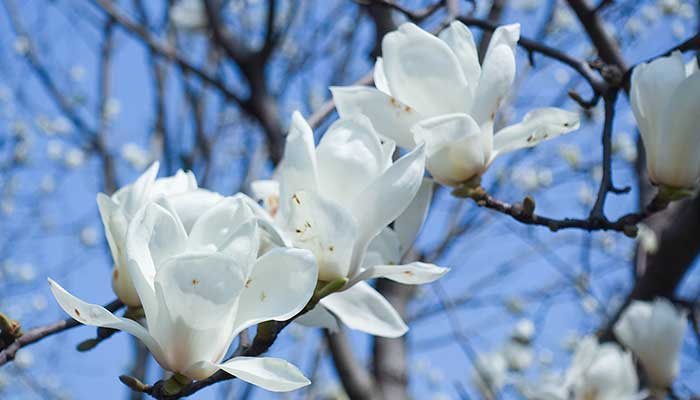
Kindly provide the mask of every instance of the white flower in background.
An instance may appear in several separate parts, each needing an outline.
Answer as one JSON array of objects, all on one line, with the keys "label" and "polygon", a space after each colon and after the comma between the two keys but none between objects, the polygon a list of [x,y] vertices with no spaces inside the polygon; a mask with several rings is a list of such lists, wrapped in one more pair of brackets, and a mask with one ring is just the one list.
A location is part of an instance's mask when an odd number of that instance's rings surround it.
[{"label": "white flower in background", "polygon": [[647,4],[644,4],[641,9],[641,13],[644,18],[647,22],[652,23],[656,22],[659,18],[659,13],[657,9],[651,5]]},{"label": "white flower in background", "polygon": [[16,354],[14,361],[14,365],[22,369],[26,369],[31,367],[34,363],[34,356],[32,352],[28,349],[20,349]]},{"label": "white flower in background", "polygon": [[76,65],[70,68],[70,75],[71,79],[75,82],[79,82],[82,81],[85,75],[85,68],[80,65]]},{"label": "white flower in background", "polygon": [[599,344],[595,337],[586,337],[579,344],[566,375],[565,385],[574,395],[574,400],[635,400],[638,396],[638,380],[631,354],[623,350],[614,343],[605,343]]},{"label": "white flower in background", "polygon": [[176,28],[188,31],[194,31],[206,29],[208,22],[205,6],[202,0],[178,0],[173,6],[170,11],[170,20]]},{"label": "white flower in background", "polygon": [[483,174],[496,156],[515,150],[533,146],[541,141],[578,129],[579,117],[576,113],[554,108],[537,109],[526,114],[522,122],[505,128],[494,134],[494,122],[501,103],[508,96],[515,77],[515,48],[520,32],[520,24],[499,27],[493,34],[482,65],[479,64],[476,47],[470,30],[460,22],[453,22],[438,38],[410,23],[402,24],[398,30],[387,34],[382,41],[383,58],[377,60],[374,73],[376,89],[369,87],[336,87],[331,89],[338,112],[341,117],[363,114],[368,116],[378,133],[393,140],[401,147],[412,149],[418,144],[425,143],[428,169],[437,182],[450,186],[457,186]]},{"label": "white flower in background", "polygon": [[528,319],[520,319],[516,324],[513,329],[511,333],[511,338],[519,342],[523,343],[527,343],[531,342],[536,332],[536,328],[532,320]]},{"label": "white flower in background", "polygon": [[628,162],[632,162],[636,161],[637,157],[637,148],[636,144],[629,133],[625,132],[618,132],[614,137],[612,148],[613,153],[619,154],[624,160]]},{"label": "white flower in background", "polygon": [[102,113],[105,119],[110,120],[118,116],[121,111],[121,104],[119,100],[115,98],[110,98],[106,100]]},{"label": "white flower in background", "polygon": [[96,246],[98,239],[98,235],[96,230],[92,226],[88,226],[83,228],[80,232],[80,238],[81,242],[84,246],[91,247]]},{"label": "white flower in background", "polygon": [[472,381],[485,399],[494,399],[506,383],[508,363],[501,353],[488,353],[490,354],[480,355],[476,361],[474,370],[472,374]]},{"label": "white flower in background", "polygon": [[31,44],[29,40],[26,36],[17,36],[17,37],[14,42],[14,49],[17,54],[23,56],[27,55],[29,53]]},{"label": "white flower in background", "polygon": [[140,170],[144,168],[152,161],[150,153],[134,143],[130,142],[124,144],[121,148],[121,155],[132,167],[132,168]]},{"label": "white flower in background", "polygon": [[51,123],[51,128],[55,133],[60,134],[67,134],[73,129],[73,125],[71,121],[65,117],[60,116],[53,119]]},{"label": "white flower in background", "polygon": [[594,204],[596,197],[594,190],[589,184],[583,183],[580,187],[578,193],[578,199],[581,204],[585,206],[590,206]]},{"label": "white flower in background", "polygon": [[675,12],[679,9],[680,5],[681,4],[679,0],[658,0],[657,3],[658,7],[665,13],[667,14],[671,14]]},{"label": "white flower in background", "polygon": [[691,20],[695,18],[695,8],[692,4],[688,3],[683,3],[679,8],[678,13],[681,17],[687,19]]},{"label": "white flower in background", "polygon": [[700,73],[696,72],[688,75],[680,52],[675,52],[670,56],[657,59],[649,63],[643,63],[633,69],[631,80],[631,104],[644,144],[649,175],[653,183],[674,188],[694,188],[700,175],[700,138],[696,131],[700,123]]},{"label": "white flower in background", "polygon": [[648,254],[654,254],[658,249],[658,238],[655,232],[649,227],[642,223],[637,224],[638,230],[637,235],[637,239],[642,249]]},{"label": "white flower in background", "polygon": [[532,348],[529,344],[525,344],[514,340],[509,340],[504,346],[501,351],[502,354],[507,363],[509,369],[513,371],[523,371],[529,368],[532,364],[534,360],[534,353]]},{"label": "white flower in background", "polygon": [[[348,280],[342,291],[323,298],[318,306],[296,321],[313,326],[338,326],[330,311],[349,327],[380,336],[395,337],[404,334],[408,328],[388,301],[363,280],[382,277],[406,284],[418,284],[434,281],[446,273],[448,269],[421,262],[399,265],[402,254],[411,246],[427,212],[433,185],[423,179],[424,153],[422,145],[393,163],[392,156],[395,147],[392,141],[381,141],[367,118],[359,116],[334,122],[315,149],[312,129],[299,113],[294,112],[283,159],[278,169],[279,193],[277,202],[273,200],[276,186],[270,183],[252,185],[260,191],[256,196],[279,206],[275,214],[275,225],[281,230],[278,234],[285,244],[313,251],[319,265],[319,279],[323,281]],[[394,230],[386,228],[394,221]]]},{"label": "white flower in background", "polygon": [[558,148],[559,155],[564,159],[571,168],[576,169],[580,168],[581,162],[581,155],[580,146],[573,144],[568,144],[564,145],[560,145]]},{"label": "white flower in background", "polygon": [[674,38],[678,40],[679,40],[683,39],[686,35],[686,28],[683,22],[679,20],[674,20],[671,24],[671,32]]},{"label": "white flower in background", "polygon": [[540,168],[537,172],[537,177],[539,185],[543,187],[547,187],[553,184],[553,173],[551,169],[547,168]]},{"label": "white flower in background", "polygon": [[673,304],[666,299],[657,299],[653,302],[635,301],[627,307],[614,327],[614,332],[619,341],[631,350],[639,360],[644,370],[650,386],[659,389],[664,389],[671,386],[679,370],[679,354],[687,326],[686,313],[675,308]]},{"label": "white flower in background", "polygon": [[129,273],[125,251],[126,232],[130,222],[140,209],[160,197],[165,197],[173,206],[188,232],[191,228],[195,220],[207,210],[222,199],[221,195],[197,187],[196,179],[191,172],[178,171],[174,176],[156,179],[160,163],[156,162],[133,183],[121,188],[110,197],[103,193],[97,194],[97,201],[105,232],[115,266],[112,275],[112,287],[119,298],[125,305],[137,307],[140,303]]},{"label": "white flower in background", "polygon": [[564,378],[560,374],[550,373],[545,373],[538,380],[533,383],[529,381],[523,381],[521,385],[518,385],[518,389],[525,398],[529,400],[570,400],[570,398],[568,390],[564,384]]},{"label": "white flower in background", "polygon": [[310,383],[297,368],[283,360],[272,358],[238,357],[222,362],[232,342],[241,331],[260,322],[272,320],[287,320],[302,310],[312,296],[317,280],[317,267],[312,253],[299,249],[277,248],[258,258],[258,226],[253,213],[242,198],[229,197],[222,200],[195,220],[189,232],[167,198],[140,208],[128,227],[126,255],[129,261],[128,268],[145,314],[146,328],[132,320],[116,316],[100,306],[86,303],[74,297],[53,281],[48,280],[54,296],[65,312],[82,324],[123,330],[139,338],[164,369],[192,379],[205,379],[220,369],[243,380],[273,391],[289,391],[305,386]]},{"label": "white flower in background", "polygon": [[77,168],[81,166],[85,161],[85,153],[81,149],[77,148],[72,148],[66,152],[64,162],[65,166],[69,168]]},{"label": "white flower in background", "polygon": [[50,160],[55,161],[61,159],[63,152],[63,143],[58,140],[51,140],[47,142],[46,150],[47,156]]}]

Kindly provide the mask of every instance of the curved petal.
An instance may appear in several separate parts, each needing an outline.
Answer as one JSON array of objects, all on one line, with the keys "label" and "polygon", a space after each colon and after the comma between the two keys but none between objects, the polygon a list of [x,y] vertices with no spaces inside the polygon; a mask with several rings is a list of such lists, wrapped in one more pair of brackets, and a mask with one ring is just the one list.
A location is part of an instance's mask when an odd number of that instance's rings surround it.
[{"label": "curved petal", "polygon": [[263,206],[270,215],[274,216],[276,213],[279,206],[280,188],[279,182],[272,180],[258,180],[251,182],[250,187],[251,193],[254,199],[258,201],[262,201]]},{"label": "curved petal", "polygon": [[661,134],[657,139],[656,164],[651,177],[654,182],[675,187],[692,188],[696,185],[700,174],[700,136],[699,132],[700,122],[700,73],[696,73],[687,78],[677,88],[661,115],[660,129]]},{"label": "curved petal", "polygon": [[311,383],[297,367],[282,359],[266,357],[236,357],[216,366],[228,373],[235,376],[240,379],[273,392],[285,392],[295,390],[308,385]]},{"label": "curved petal", "polygon": [[[398,217],[409,205],[420,188],[424,172],[425,160],[425,152],[423,144],[397,161],[383,174],[376,179],[362,192],[353,205],[351,212],[357,224],[358,234],[355,243],[349,276],[352,277],[361,266],[366,249],[372,239],[384,228]],[[367,203],[374,206],[366,207]]]},{"label": "curved petal", "polygon": [[545,140],[551,139],[572,131],[578,129],[580,125],[579,114],[556,108],[540,108],[527,113],[521,123],[515,124],[505,128],[498,132],[494,137],[493,152],[492,158],[500,154],[519,149],[534,146]]},{"label": "curved petal", "polygon": [[190,171],[185,172],[179,169],[174,176],[160,178],[154,181],[151,192],[151,197],[154,198],[161,196],[169,196],[187,192],[197,190],[198,186],[194,174]]},{"label": "curved petal", "polygon": [[422,182],[418,191],[413,200],[402,214],[398,217],[394,223],[394,230],[397,234],[400,245],[400,249],[402,257],[411,248],[426,217],[429,209],[433,193],[434,184],[432,179],[427,178],[423,178]]},{"label": "curved petal", "polygon": [[222,195],[205,189],[198,189],[173,195],[167,197],[168,201],[181,221],[186,231],[191,232],[192,227],[198,218],[224,198]]},{"label": "curved petal", "polygon": [[132,320],[116,316],[101,306],[84,302],[69,293],[57,283],[48,277],[48,282],[53,295],[60,307],[70,316],[77,321],[85,325],[115,329],[129,333],[143,342],[156,359],[164,368],[168,368],[168,364],[164,364],[165,359],[163,351],[158,343],[143,326]]},{"label": "curved petal", "polygon": [[446,43],[412,23],[404,23],[396,30],[385,35],[382,41],[382,49],[384,69],[391,93],[402,102],[415,108],[427,116],[434,116],[447,113],[467,112],[471,104],[471,91],[456,55]]},{"label": "curved petal", "polygon": [[332,294],[322,299],[320,303],[333,313],[348,327],[377,336],[393,338],[401,336],[407,332],[408,328],[398,313],[388,301],[378,292],[365,282],[360,282],[344,291]]},{"label": "curved petal", "polygon": [[478,53],[473,36],[469,28],[460,21],[453,21],[450,26],[441,32],[439,36],[452,50],[455,54],[460,64],[472,96],[474,96],[478,85],[481,73],[481,68],[479,61]]},{"label": "curved petal", "polygon": [[209,254],[190,254],[173,257],[165,261],[156,274],[155,287],[158,303],[158,320],[149,320],[149,330],[156,340],[169,352],[171,366],[175,372],[183,372],[196,362],[203,360],[217,362],[223,358],[232,340],[233,323],[236,315],[238,300],[245,282],[245,277],[241,268],[232,257],[216,253]]},{"label": "curved petal", "polygon": [[470,114],[484,130],[492,132],[496,114],[502,101],[508,94],[514,81],[516,68],[515,59],[515,46],[519,38],[520,24],[513,24],[497,28],[492,37],[482,65],[481,75],[475,98],[479,100],[474,103]]},{"label": "curved petal", "polygon": [[367,252],[367,256],[365,259],[364,266],[369,267],[381,264],[399,264],[401,256],[399,239],[396,233],[393,229],[386,227],[378,235],[373,238],[368,247]]},{"label": "curved petal", "polygon": [[[113,201],[110,197],[103,193],[98,193],[96,198],[101,219],[103,223],[105,234],[115,265],[124,264],[123,257],[123,249],[120,245],[125,239],[127,224],[126,219],[119,210],[119,205]],[[122,214],[121,217],[116,214]]]},{"label": "curved petal", "polygon": [[366,280],[380,277],[392,280],[400,283],[412,285],[430,283],[440,278],[448,272],[448,268],[439,267],[433,264],[418,262],[413,262],[405,265],[377,265],[369,268],[362,273],[362,280]]},{"label": "curved petal", "polygon": [[123,193],[124,199],[123,205],[125,214],[130,218],[145,204],[147,203],[150,198],[151,189],[154,185],[159,168],[159,162],[155,161],[134,183],[123,188],[120,192]]},{"label": "curved petal", "polygon": [[347,208],[356,201],[357,195],[372,181],[384,171],[385,167],[384,153],[379,138],[368,119],[364,116],[359,115],[351,118],[337,120],[328,130],[320,142],[316,150],[318,165],[319,190],[323,197],[343,207]]},{"label": "curved petal", "polygon": [[156,321],[157,307],[154,285],[154,281],[159,264],[166,259],[181,253],[186,249],[187,235],[177,216],[170,210],[166,209],[167,203],[162,204],[152,203],[140,210],[131,222],[127,233],[126,252],[128,263],[128,270],[135,288],[141,301],[147,320]]},{"label": "curved petal", "polygon": [[315,328],[325,328],[332,332],[338,332],[340,328],[338,321],[335,316],[331,313],[321,304],[317,304],[312,310],[308,311],[295,319],[294,322],[298,323],[304,326]]},{"label": "curved petal", "polygon": [[387,81],[386,76],[384,72],[383,61],[381,57],[377,57],[373,71],[373,78],[375,86],[378,90],[390,96],[391,94]]},{"label": "curved petal", "polygon": [[[292,121],[286,141],[285,149],[283,159],[279,168],[280,178],[280,197],[288,197],[293,193],[302,190],[315,192],[317,189],[317,165],[313,133],[309,125],[299,112],[295,111],[292,117]],[[287,212],[284,208],[286,204],[281,204],[282,212]]]},{"label": "curved petal", "polygon": [[456,186],[465,181],[484,172],[490,156],[490,148],[488,153],[484,152],[482,138],[483,134],[477,123],[467,114],[449,114],[425,120],[413,127],[415,140],[426,144],[427,168],[435,180],[445,185]]},{"label": "curved petal", "polygon": [[270,320],[285,321],[297,314],[305,307],[313,294],[316,285],[318,274],[318,268],[313,254],[307,250],[286,248],[276,248],[263,255],[256,263],[242,290],[234,330],[234,335],[246,328],[260,322]]},{"label": "curved petal", "polygon": [[425,117],[414,109],[394,98],[374,88],[361,86],[352,86],[350,87],[331,87],[334,102],[340,117],[344,118],[362,114],[368,117],[379,134],[396,142],[398,146],[409,149],[415,148],[415,143],[409,129]]},{"label": "curved petal", "polygon": [[681,52],[674,52],[671,56],[659,58],[649,63],[643,63],[634,68],[631,75],[630,104],[641,134],[647,157],[647,166],[650,172],[655,171],[656,161],[656,154],[659,138],[663,136],[660,125],[661,115],[672,97],[673,93],[685,78],[685,70]]},{"label": "curved petal", "polygon": [[685,67],[686,72],[686,76],[689,76],[694,73],[699,71],[698,60],[696,57],[693,57],[690,62],[687,63]]},{"label": "curved petal", "polygon": [[356,222],[351,214],[343,208],[316,195],[301,191],[293,194],[290,199],[282,199],[283,203],[288,202],[290,211],[281,222],[287,229],[293,244],[297,247],[309,250],[315,255],[318,264],[320,280],[329,281],[347,276],[350,266],[353,249],[357,235],[357,227]]}]

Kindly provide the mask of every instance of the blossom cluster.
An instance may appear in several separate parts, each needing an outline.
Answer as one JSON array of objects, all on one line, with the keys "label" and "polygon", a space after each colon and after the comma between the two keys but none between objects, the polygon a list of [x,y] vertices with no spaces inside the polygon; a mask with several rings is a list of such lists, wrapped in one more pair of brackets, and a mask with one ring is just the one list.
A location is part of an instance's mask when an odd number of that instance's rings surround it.
[{"label": "blossom cluster", "polygon": [[[100,306],[83,302],[49,279],[52,292],[63,310],[80,323],[125,331],[140,339],[163,368],[182,380],[203,380],[220,370],[271,391],[291,391],[310,383],[295,366],[280,358],[228,356],[236,337],[247,328],[269,321],[287,321],[335,330],[340,324],[378,336],[399,337],[409,330],[399,314],[367,281],[384,277],[407,285],[434,282],[449,269],[420,261],[404,263],[429,209],[435,181],[449,187],[475,186],[498,155],[529,147],[579,128],[579,114],[556,108],[531,109],[519,123],[495,130],[499,108],[508,97],[516,76],[516,48],[521,28],[516,24],[496,28],[481,64],[471,30],[457,21],[435,36],[408,22],[385,36],[374,70],[374,87],[331,87],[339,119],[328,128],[317,146],[310,126],[298,111],[292,117],[282,161],[271,179],[252,182],[251,197],[242,193],[227,196],[199,187],[193,173],[180,171],[172,176],[159,178],[157,161],[136,180],[110,196],[98,193],[97,202],[113,260],[112,287],[119,299],[131,309],[143,309],[143,319],[119,317]],[[632,75],[631,103],[646,147],[650,179],[657,184],[683,190],[694,187],[700,174],[696,129],[700,77],[696,67],[686,70],[678,52],[670,57],[639,66]],[[639,391],[631,355],[612,344],[600,344],[591,339],[581,345],[564,386],[582,398],[623,398]],[[645,366],[649,384],[665,388],[678,370],[675,360],[660,364],[658,351],[638,326],[642,318],[680,326],[673,337],[682,336],[679,318],[665,317],[673,311],[655,312],[634,303],[615,329],[618,337]],[[678,353],[678,339],[664,353]],[[585,382],[610,382],[604,389]],[[656,302],[653,309],[673,306]]]}]

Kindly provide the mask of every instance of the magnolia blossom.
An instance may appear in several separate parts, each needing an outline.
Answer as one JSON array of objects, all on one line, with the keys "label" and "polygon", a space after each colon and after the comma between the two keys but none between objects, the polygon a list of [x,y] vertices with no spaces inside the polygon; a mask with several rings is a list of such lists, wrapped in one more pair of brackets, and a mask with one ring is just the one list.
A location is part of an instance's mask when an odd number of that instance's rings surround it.
[{"label": "magnolia blossom", "polygon": [[632,400],[638,398],[638,380],[631,354],[623,350],[614,343],[605,343],[599,344],[595,337],[587,337],[582,340],[577,348],[565,379],[565,385],[574,396],[574,400]]},{"label": "magnolia blossom", "polygon": [[170,19],[176,28],[188,31],[197,31],[206,29],[208,22],[205,6],[202,0],[178,0],[173,6],[170,11]]},{"label": "magnolia blossom", "polygon": [[221,195],[202,189],[198,189],[196,179],[191,172],[178,171],[174,176],[156,179],[160,163],[155,162],[132,184],[122,187],[110,197],[103,193],[97,194],[97,202],[114,263],[114,267],[112,275],[112,287],[119,299],[128,306],[138,307],[140,302],[129,273],[125,251],[125,244],[127,229],[130,222],[141,208],[158,198],[162,197],[167,198],[188,232],[196,219],[215,204],[222,199]]},{"label": "magnolia blossom", "polygon": [[331,89],[338,113],[343,117],[359,114],[366,114],[380,134],[395,141],[401,148],[414,149],[418,143],[425,143],[428,170],[437,181],[445,185],[458,186],[483,174],[496,156],[513,150],[533,146],[543,140],[555,137],[578,128],[579,120],[578,114],[555,108],[536,109],[526,114],[522,122],[502,129],[494,137],[494,123],[497,111],[503,100],[509,93],[515,77],[515,48],[520,32],[520,24],[499,27],[493,34],[482,65],[480,65],[471,30],[456,20],[436,38],[412,23],[406,23],[384,37],[382,44],[383,58],[377,59],[374,72],[375,87],[336,87]]},{"label": "magnolia blossom", "polygon": [[[397,161],[391,161],[395,146],[391,140],[381,141],[368,119],[362,116],[339,120],[331,126],[316,148],[311,128],[299,113],[294,113],[283,160],[277,172],[279,186],[269,182],[256,182],[257,193],[272,210],[279,235],[286,244],[313,251],[319,265],[320,281],[348,280],[341,292],[325,297],[315,309],[300,318],[299,322],[319,326],[334,326],[334,319],[329,310],[349,327],[380,336],[395,337],[407,332],[406,325],[388,301],[363,280],[382,277],[408,284],[418,284],[434,281],[446,273],[448,269],[421,262],[398,265],[402,254],[412,243],[425,216],[430,199],[431,183],[423,180],[424,149],[420,146]],[[395,220],[394,230],[386,227]]]},{"label": "magnolia blossom", "polygon": [[670,387],[679,371],[679,355],[687,325],[686,313],[676,309],[672,303],[666,299],[658,299],[652,302],[635,301],[628,306],[614,327],[614,333],[619,340],[637,356],[644,370],[648,382],[652,387],[662,389]]},{"label": "magnolia blossom", "polygon": [[700,121],[700,74],[692,64],[686,69],[680,52],[674,52],[671,56],[659,58],[649,63],[643,63],[633,69],[630,96],[632,109],[639,128],[646,152],[647,169],[651,180],[656,184],[677,188],[693,188],[697,183],[700,173],[700,136],[697,131]]},{"label": "magnolia blossom", "polygon": [[268,320],[287,320],[302,310],[312,296],[317,280],[317,267],[313,256],[308,250],[277,248],[258,258],[258,225],[252,211],[241,198],[226,198],[196,219],[188,233],[181,218],[166,198],[140,208],[128,228],[126,253],[129,271],[145,314],[146,328],[132,320],[116,316],[100,306],[86,303],[74,297],[53,281],[49,280],[52,292],[60,305],[71,317],[84,324],[126,331],[140,339],[163,368],[192,379],[204,379],[221,369],[243,380],[273,391],[289,391],[310,383],[297,368],[283,360],[272,358],[235,357],[222,362],[234,338],[247,327]]}]

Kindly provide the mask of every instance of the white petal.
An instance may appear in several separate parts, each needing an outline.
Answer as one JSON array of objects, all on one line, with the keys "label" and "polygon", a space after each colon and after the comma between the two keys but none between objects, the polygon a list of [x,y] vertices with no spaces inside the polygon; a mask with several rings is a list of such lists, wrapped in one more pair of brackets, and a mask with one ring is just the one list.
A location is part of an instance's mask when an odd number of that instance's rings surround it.
[{"label": "white petal", "polygon": [[321,303],[338,317],[348,327],[377,336],[394,338],[401,336],[407,332],[408,328],[392,305],[377,291],[365,282],[359,282],[343,292],[335,293],[322,299]]},{"label": "white petal", "polygon": [[373,73],[373,77],[374,83],[376,88],[387,95],[391,95],[391,94],[384,71],[382,58],[378,57],[375,63]]},{"label": "white petal", "polygon": [[669,57],[661,57],[649,63],[643,63],[634,68],[631,78],[630,103],[642,137],[647,157],[647,166],[653,178],[653,173],[656,169],[656,154],[659,139],[666,133],[660,130],[661,115],[672,97],[675,90],[685,78],[685,69],[681,53],[676,51]]},{"label": "white petal", "polygon": [[289,199],[281,199],[283,205],[286,201],[290,210],[289,214],[279,216],[284,218],[280,223],[287,228],[288,234],[295,246],[301,248],[309,250],[315,255],[319,269],[319,279],[329,281],[347,276],[350,266],[353,249],[357,235],[357,226],[353,217],[349,212],[333,203],[311,193],[301,191],[293,194]]},{"label": "white petal", "polygon": [[412,285],[430,283],[440,278],[448,272],[448,268],[439,267],[433,264],[418,262],[411,262],[413,263],[402,265],[377,265],[370,268],[362,274],[362,280],[383,277],[400,283]]},{"label": "white petal", "polygon": [[422,142],[426,144],[427,168],[435,180],[445,185],[456,186],[465,181],[484,172],[490,157],[490,147],[486,153],[483,146],[483,139],[484,133],[470,116],[465,114],[449,114],[425,120],[413,127],[414,136],[417,142]]},{"label": "white petal", "polygon": [[359,115],[366,115],[371,121],[373,126],[379,134],[396,142],[398,146],[410,149],[416,146],[409,129],[424,117],[419,112],[389,95],[371,87],[353,86],[349,87],[330,87],[338,114],[343,118]]},{"label": "white petal", "polygon": [[399,239],[401,255],[405,255],[407,251],[411,248],[424,221],[427,215],[433,193],[433,189],[434,185],[432,180],[428,178],[423,178],[420,188],[413,200],[403,213],[397,218],[394,224],[394,229]]},{"label": "white petal", "polygon": [[151,189],[155,182],[159,167],[159,162],[154,162],[134,183],[124,188],[124,190],[120,191],[124,196],[124,201],[123,205],[127,218],[131,218],[137,211],[151,199],[150,195]]},{"label": "white petal", "polygon": [[385,35],[382,41],[382,49],[384,69],[391,93],[402,102],[418,110],[427,116],[435,116],[446,113],[467,112],[471,104],[471,92],[457,57],[446,43],[411,23],[404,23],[396,30]]},{"label": "white petal", "polygon": [[[317,165],[313,133],[309,125],[299,112],[294,112],[289,133],[287,137],[283,159],[279,168],[280,180],[280,197],[287,197],[300,190],[311,191],[317,191]],[[282,209],[281,212],[287,212],[284,208],[286,204],[281,204]]]},{"label": "white petal", "polygon": [[[368,186],[353,205],[352,214],[357,222],[358,233],[353,252],[353,260],[351,264],[350,276],[351,278],[362,264],[362,259],[370,241],[401,214],[409,205],[420,188],[424,172],[425,160],[425,147],[421,145],[395,163],[383,174]],[[366,207],[367,203],[375,206]]]},{"label": "white petal", "polygon": [[660,134],[657,138],[656,163],[651,176],[655,183],[684,188],[693,188],[697,183],[700,173],[700,127],[700,73],[695,73],[681,83],[673,94],[661,116]]},{"label": "white petal", "polygon": [[694,73],[699,71],[698,60],[696,57],[693,57],[690,62],[689,61],[686,65],[686,76],[689,76]]},{"label": "white petal", "polygon": [[[369,267],[380,264],[397,264],[400,262],[401,254],[400,242],[398,236],[394,230],[386,226],[378,235],[373,238],[368,247],[367,252],[367,256],[365,259],[364,266]],[[376,261],[374,263],[370,262],[371,259]],[[375,256],[370,259],[370,255],[375,255]]]},{"label": "white petal", "polygon": [[579,128],[580,124],[579,114],[556,108],[540,108],[527,113],[521,123],[515,124],[507,127],[498,132],[494,137],[493,152],[493,157],[511,151],[528,147],[532,147],[538,144],[542,141],[554,138]]},{"label": "white petal", "polygon": [[224,198],[222,195],[205,189],[196,189],[196,190],[168,196],[167,199],[178,216],[187,232],[190,232],[195,221],[203,214]]},{"label": "white petal", "polygon": [[468,83],[468,87],[474,96],[478,85],[481,73],[481,68],[477,50],[472,33],[468,27],[459,21],[453,21],[450,26],[441,32],[439,36],[452,50],[455,54],[462,68],[463,73]]},{"label": "white petal", "polygon": [[75,320],[86,325],[115,329],[130,333],[144,343],[153,355],[163,367],[167,368],[167,365],[163,365],[165,359],[160,346],[144,327],[132,320],[116,316],[101,306],[87,303],[75,297],[50,278],[48,280],[51,291],[54,297],[62,309]]},{"label": "white petal", "polygon": [[163,260],[181,253],[186,250],[187,235],[179,220],[172,211],[167,209],[161,204],[153,203],[140,210],[131,222],[127,233],[126,252],[128,263],[128,270],[143,307],[148,320],[153,321],[157,312],[157,307],[154,288],[154,281],[158,266]]},{"label": "white petal", "polygon": [[324,328],[329,330],[332,332],[338,332],[340,328],[338,321],[335,316],[326,309],[322,304],[318,304],[311,310],[303,314],[295,319],[294,322],[298,323],[304,326],[316,328]]},{"label": "white petal", "polygon": [[279,182],[272,180],[256,180],[251,183],[250,187],[251,193],[254,199],[262,202],[267,212],[274,216],[276,213],[279,205],[280,189]]},{"label": "white petal", "polygon": [[318,275],[318,268],[313,254],[307,250],[283,248],[276,248],[266,253],[258,260],[246,282],[242,291],[234,331],[238,332],[259,322],[271,320],[284,321],[299,313],[306,305],[314,292]]},{"label": "white petal", "polygon": [[367,118],[361,115],[345,119],[339,119],[329,128],[317,147],[319,190],[323,197],[343,207],[347,208],[356,201],[357,197],[365,187],[384,171],[385,167],[384,153],[378,136]]},{"label": "white petal", "polygon": [[218,362],[223,358],[233,339],[233,326],[239,297],[245,282],[245,278],[241,269],[233,258],[220,254],[190,254],[173,257],[165,261],[158,271],[155,280],[155,288],[159,306],[157,320],[148,319],[150,332],[168,353],[171,366],[177,372],[184,372],[193,364],[200,361],[209,361]]},{"label": "white petal", "polygon": [[295,390],[308,385],[311,383],[298,368],[286,361],[281,359],[265,357],[237,357],[218,365],[219,368],[240,379],[273,392],[283,392]]},{"label": "white petal", "polygon": [[223,252],[234,257],[244,268],[251,268],[257,257],[259,245],[257,231],[257,224],[252,212],[248,206],[241,198],[228,197],[219,202],[196,221],[189,236],[188,247],[190,251],[216,251]]},{"label": "white petal", "polygon": [[178,170],[175,175],[168,177],[160,178],[155,181],[152,188],[151,196],[154,198],[161,196],[169,196],[196,190],[197,188],[197,183],[194,175],[191,171],[185,172],[182,170]]},{"label": "white petal", "polygon": [[519,37],[520,24],[515,24],[499,27],[493,34],[483,63],[481,76],[475,99],[471,114],[478,124],[486,131],[492,131],[496,113],[503,99],[508,95],[515,77],[516,66],[515,61],[515,46]]}]

